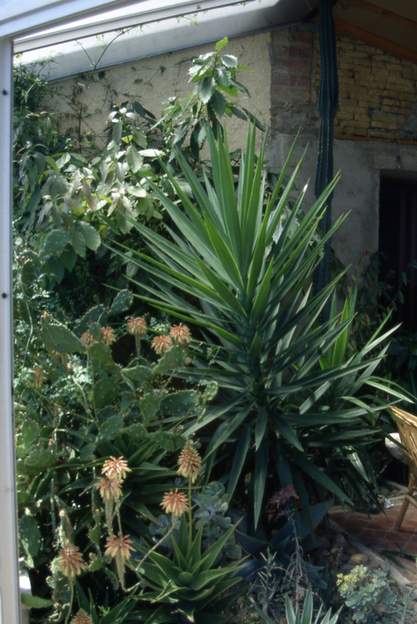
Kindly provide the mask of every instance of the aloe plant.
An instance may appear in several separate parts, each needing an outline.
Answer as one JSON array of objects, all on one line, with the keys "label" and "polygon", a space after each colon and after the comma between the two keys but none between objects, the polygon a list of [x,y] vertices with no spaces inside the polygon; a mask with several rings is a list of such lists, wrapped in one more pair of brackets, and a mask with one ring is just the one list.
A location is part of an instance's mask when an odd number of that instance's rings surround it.
[{"label": "aloe plant", "polygon": [[[251,128],[236,179],[225,134],[215,137],[207,130],[212,169],[200,181],[179,151],[177,157],[184,181],[165,171],[178,198],[175,202],[156,186],[154,192],[172,220],[163,237],[139,222],[134,226],[149,245],[149,254],[120,247],[119,254],[148,274],[148,283],[136,283],[138,296],[149,304],[200,329],[212,350],[209,366],[204,349],[195,349],[194,364],[183,374],[217,382],[221,390],[221,403],[188,429],[189,434],[210,426],[212,433],[206,456],[213,458],[220,455],[228,458],[227,489],[230,498],[245,475],[250,477],[254,526],[259,523],[268,477],[277,475],[282,487],[292,482],[302,501],[303,509],[308,510],[308,484],[312,482],[348,503],[348,497],[323,468],[335,449],[357,449],[368,443],[376,431],[375,418],[387,403],[374,397],[376,387],[388,396],[397,392],[384,382],[373,378],[374,371],[385,354],[387,339],[392,330],[378,332],[358,353],[334,360],[334,348],[345,343],[346,331],[353,319],[350,308],[332,314],[329,320],[323,321],[321,312],[331,301],[343,275],[339,274],[318,293],[312,290],[313,277],[327,242],[346,217],[339,217],[325,236],[320,234],[319,226],[338,180],[338,175],[308,210],[304,205],[306,186],[297,191],[303,158],[292,169],[293,145],[272,192],[267,189],[264,167],[264,144],[257,155],[255,130]],[[372,392],[364,399],[359,397],[372,386]]]},{"label": "aloe plant", "polygon": [[160,622],[194,622],[204,624],[215,621],[219,624],[225,621],[220,612],[224,606],[225,598],[232,588],[243,580],[239,575],[242,569],[242,561],[221,565],[218,560],[228,540],[232,537],[236,527],[232,526],[215,542],[205,550],[202,543],[203,527],[198,528],[194,535],[189,533],[189,524],[183,515],[180,522],[178,537],[170,536],[174,554],[168,556],[151,549],[144,556],[138,570],[144,589],[140,596],[141,600],[159,606],[147,623]]},{"label": "aloe plant", "polygon": [[285,602],[286,620],[286,624],[337,624],[339,617],[339,613],[333,614],[331,610],[324,614],[321,606],[318,612],[314,615],[314,604],[312,592],[309,590],[306,594],[301,612],[297,607],[295,608],[290,600],[286,598]]}]

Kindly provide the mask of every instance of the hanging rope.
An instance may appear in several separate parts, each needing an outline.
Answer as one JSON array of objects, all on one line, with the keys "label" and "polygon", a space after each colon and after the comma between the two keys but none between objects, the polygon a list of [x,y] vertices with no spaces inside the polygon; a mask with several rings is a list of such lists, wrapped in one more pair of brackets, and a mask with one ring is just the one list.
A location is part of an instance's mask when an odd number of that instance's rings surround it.
[{"label": "hanging rope", "polygon": [[[320,80],[319,111],[321,119],[315,187],[315,193],[318,197],[333,177],[333,157],[334,121],[338,106],[338,85],[336,39],[332,10],[333,0],[320,0]],[[331,261],[331,249],[329,241],[325,248],[324,255],[316,274],[316,289],[320,290],[330,281]],[[326,214],[321,224],[323,233],[328,231],[331,225],[331,196],[328,201]]]}]

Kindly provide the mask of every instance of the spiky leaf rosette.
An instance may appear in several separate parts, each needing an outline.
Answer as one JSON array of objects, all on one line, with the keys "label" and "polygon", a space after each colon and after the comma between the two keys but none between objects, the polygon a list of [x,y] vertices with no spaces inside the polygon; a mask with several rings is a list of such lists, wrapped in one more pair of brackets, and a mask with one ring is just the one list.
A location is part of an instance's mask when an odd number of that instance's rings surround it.
[{"label": "spiky leaf rosette", "polygon": [[[187,368],[186,375],[217,382],[221,390],[222,403],[198,422],[190,425],[189,435],[210,424],[214,430],[206,455],[210,456],[221,449],[228,458],[227,484],[230,497],[245,475],[251,474],[254,524],[259,522],[268,477],[278,478],[282,486],[292,483],[300,496],[304,510],[308,508],[308,484],[313,482],[347,503],[349,498],[325,470],[328,459],[338,452],[345,458],[368,444],[378,430],[374,417],[386,405],[372,396],[362,397],[365,388],[377,383],[387,395],[392,391],[381,381],[376,382],[372,374],[385,353],[387,332],[378,331],[359,352],[327,366],[325,356],[344,340],[353,314],[334,313],[327,321],[322,321],[322,311],[330,302],[343,274],[338,275],[319,292],[312,292],[313,276],[321,259],[326,243],[346,217],[339,217],[325,236],[321,235],[319,226],[326,210],[326,204],[338,181],[338,175],[308,210],[304,205],[306,186],[298,191],[302,158],[290,172],[293,145],[272,192],[267,189],[264,167],[264,145],[256,155],[255,129],[250,129],[236,180],[225,134],[220,133],[217,138],[207,131],[212,171],[201,182],[179,152],[177,157],[186,185],[165,170],[179,201],[174,201],[156,187],[154,191],[175,225],[166,228],[166,236],[161,236],[139,222],[135,227],[149,244],[149,255],[129,249],[126,258],[148,273],[149,284],[137,283],[140,298],[172,316],[200,328],[214,347],[215,356],[210,363],[194,348],[195,368]],[[357,463],[353,462],[354,479],[364,479]],[[126,251],[120,246],[119,252],[123,257]]]}]

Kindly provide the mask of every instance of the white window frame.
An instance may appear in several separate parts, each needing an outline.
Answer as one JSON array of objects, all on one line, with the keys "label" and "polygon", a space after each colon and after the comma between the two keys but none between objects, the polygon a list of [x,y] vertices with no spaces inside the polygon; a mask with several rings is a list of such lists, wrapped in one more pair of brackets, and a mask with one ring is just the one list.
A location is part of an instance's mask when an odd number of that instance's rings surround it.
[{"label": "white window frame", "polygon": [[15,434],[13,410],[13,363],[12,276],[12,129],[13,105],[12,76],[13,66],[13,42],[16,37],[37,29],[43,29],[60,21],[103,9],[116,4],[116,0],[60,0],[56,1],[40,0],[3,0],[0,10],[0,212],[0,624],[21,624],[21,611],[19,585],[17,522],[15,450]]}]

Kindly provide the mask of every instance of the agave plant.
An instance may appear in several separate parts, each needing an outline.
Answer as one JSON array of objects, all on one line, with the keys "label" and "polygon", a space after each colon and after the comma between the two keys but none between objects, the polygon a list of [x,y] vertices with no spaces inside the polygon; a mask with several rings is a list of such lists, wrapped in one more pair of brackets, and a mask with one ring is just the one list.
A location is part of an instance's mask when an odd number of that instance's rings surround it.
[{"label": "agave plant", "polygon": [[333,614],[330,609],[326,614],[323,614],[322,606],[316,614],[314,614],[313,594],[310,589],[306,594],[301,612],[296,606],[295,610],[292,603],[287,597],[285,602],[286,620],[286,624],[337,624],[339,617],[339,613]]},{"label": "agave plant", "polygon": [[171,556],[164,555],[152,549],[146,553],[138,570],[144,590],[140,595],[141,600],[159,606],[149,620],[149,624],[156,622],[194,622],[204,624],[215,621],[219,624],[224,621],[220,613],[227,592],[243,580],[238,575],[243,562],[236,562],[226,565],[220,565],[218,561],[227,542],[232,536],[236,527],[232,526],[215,542],[205,550],[202,543],[203,526],[190,536],[188,521],[182,516],[178,537],[171,536],[173,551]]},{"label": "agave plant", "polygon": [[[304,205],[306,186],[297,191],[303,158],[289,171],[294,151],[293,145],[273,190],[267,188],[264,167],[264,146],[256,153],[255,129],[250,129],[237,176],[234,172],[225,133],[216,137],[207,132],[212,168],[200,181],[179,152],[177,158],[184,181],[165,171],[179,200],[173,201],[158,188],[153,189],[172,220],[163,237],[138,222],[136,228],[149,245],[149,254],[119,247],[119,253],[148,273],[149,282],[137,284],[140,298],[158,309],[200,328],[207,343],[212,346],[209,366],[204,350],[195,350],[194,367],[187,369],[186,375],[214,381],[220,386],[221,403],[188,429],[190,434],[209,426],[214,430],[207,451],[207,456],[221,455],[228,458],[227,489],[230,498],[245,475],[250,476],[254,526],[259,522],[267,483],[272,475],[284,486],[293,484],[302,500],[304,509],[308,508],[308,484],[314,482],[346,503],[349,498],[324,470],[327,455],[336,449],[351,449],[370,439],[370,419],[386,405],[372,395],[365,401],[358,397],[365,387],[377,387],[387,395],[395,391],[382,381],[373,380],[373,371],[385,354],[387,337],[392,330],[377,333],[362,349],[335,362],[328,359],[335,346],[344,340],[353,315],[342,311],[323,321],[323,310],[329,305],[343,274],[338,275],[319,292],[313,292],[312,283],[326,244],[345,218],[340,216],[326,235],[320,235],[319,225],[326,211],[326,203],[338,180],[338,175],[308,210]],[[338,440],[339,427],[343,427],[343,436]]]}]

